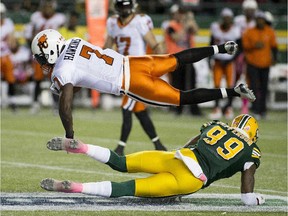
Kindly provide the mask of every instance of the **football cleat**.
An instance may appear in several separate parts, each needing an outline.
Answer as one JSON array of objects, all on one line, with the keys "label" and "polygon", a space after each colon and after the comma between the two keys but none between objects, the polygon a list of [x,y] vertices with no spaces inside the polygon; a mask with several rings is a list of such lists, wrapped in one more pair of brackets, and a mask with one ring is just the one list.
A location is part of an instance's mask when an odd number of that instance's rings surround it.
[{"label": "football cleat", "polygon": [[225,43],[224,47],[227,52],[227,54],[234,55],[235,55],[238,49],[238,44],[233,41],[229,41]]},{"label": "football cleat", "polygon": [[55,137],[47,142],[47,148],[50,150],[56,151],[65,150],[68,152],[77,153],[84,153],[86,152],[88,148],[87,145],[86,145],[79,140],[64,138],[59,137]]},{"label": "football cleat", "polygon": [[67,192],[71,192],[71,182],[66,180],[65,181],[61,181],[49,178],[45,178],[47,179],[43,179],[40,183],[41,188],[46,190],[49,191],[54,191]]},{"label": "football cleat", "polygon": [[247,98],[250,102],[254,102],[256,100],[256,96],[254,95],[253,91],[248,88],[247,85],[246,85],[242,83],[238,85],[239,86],[234,87],[235,92],[236,92],[241,95],[239,96],[242,98]]}]

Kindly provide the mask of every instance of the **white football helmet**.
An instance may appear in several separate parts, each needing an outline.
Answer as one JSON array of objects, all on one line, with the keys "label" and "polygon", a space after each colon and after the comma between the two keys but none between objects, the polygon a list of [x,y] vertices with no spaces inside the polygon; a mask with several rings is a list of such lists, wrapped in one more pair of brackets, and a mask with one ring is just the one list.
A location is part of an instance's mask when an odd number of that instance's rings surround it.
[{"label": "white football helmet", "polygon": [[65,41],[64,37],[57,31],[52,29],[47,29],[38,33],[34,38],[31,45],[31,49],[34,56],[38,63],[42,66],[48,64],[55,64],[61,52],[64,45]]},{"label": "white football helmet", "polygon": [[242,4],[242,8],[245,10],[246,9],[252,9],[256,10],[258,7],[257,1],[253,0],[244,0]]}]

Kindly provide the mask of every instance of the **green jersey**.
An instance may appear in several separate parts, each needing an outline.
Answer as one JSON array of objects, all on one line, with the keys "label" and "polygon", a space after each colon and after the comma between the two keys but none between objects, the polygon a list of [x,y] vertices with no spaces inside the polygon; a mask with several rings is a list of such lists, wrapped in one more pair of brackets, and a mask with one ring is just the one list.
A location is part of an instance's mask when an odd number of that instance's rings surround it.
[{"label": "green jersey", "polygon": [[244,170],[244,166],[246,162],[253,162],[259,168],[260,162],[261,152],[257,145],[248,138],[241,133],[236,129],[231,127],[226,124],[219,121],[213,121],[203,125],[201,128],[201,134],[200,138],[195,146],[195,149],[192,149],[195,154],[202,169],[208,180],[204,187],[208,186],[213,182],[219,179],[231,177],[233,175],[237,172]]}]

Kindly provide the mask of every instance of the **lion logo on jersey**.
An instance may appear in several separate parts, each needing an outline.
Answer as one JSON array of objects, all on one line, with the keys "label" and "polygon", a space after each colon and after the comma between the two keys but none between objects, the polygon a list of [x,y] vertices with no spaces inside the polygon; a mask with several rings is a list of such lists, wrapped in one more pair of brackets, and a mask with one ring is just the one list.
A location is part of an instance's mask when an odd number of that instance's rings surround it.
[{"label": "lion logo on jersey", "polygon": [[37,44],[41,50],[42,49],[44,48],[44,49],[48,48],[47,37],[46,33],[45,35],[44,33],[38,40],[38,44]]}]

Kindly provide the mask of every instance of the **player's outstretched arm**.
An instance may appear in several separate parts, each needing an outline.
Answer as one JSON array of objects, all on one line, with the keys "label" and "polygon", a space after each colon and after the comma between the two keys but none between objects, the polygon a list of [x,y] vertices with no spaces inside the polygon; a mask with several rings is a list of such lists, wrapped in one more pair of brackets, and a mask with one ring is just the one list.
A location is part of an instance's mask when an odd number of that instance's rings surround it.
[{"label": "player's outstretched arm", "polygon": [[249,168],[242,172],[241,179],[241,198],[242,202],[246,205],[260,205],[264,203],[265,203],[265,198],[260,194],[254,193],[254,184],[255,180],[254,177],[256,170],[256,165],[254,164]]},{"label": "player's outstretched arm", "polygon": [[73,85],[70,83],[68,83],[61,88],[61,91],[59,101],[59,114],[64,128],[66,133],[66,138],[70,138],[72,139],[74,138],[73,123],[72,113],[73,95],[74,88]]}]

